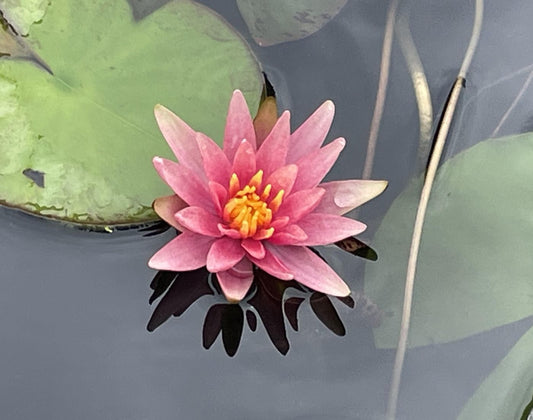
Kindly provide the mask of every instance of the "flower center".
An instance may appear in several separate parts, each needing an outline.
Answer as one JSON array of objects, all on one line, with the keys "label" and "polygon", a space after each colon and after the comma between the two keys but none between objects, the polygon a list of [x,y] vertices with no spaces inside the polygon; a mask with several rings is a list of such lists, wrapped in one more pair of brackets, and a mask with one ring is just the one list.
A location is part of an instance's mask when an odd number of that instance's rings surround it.
[{"label": "flower center", "polygon": [[236,173],[232,174],[229,184],[229,199],[224,208],[223,215],[224,220],[228,223],[231,228],[238,230],[243,238],[253,237],[258,240],[270,238],[274,232],[274,227],[270,226],[273,214],[278,210],[283,198],[284,190],[279,191],[274,198],[270,199],[272,185],[268,184],[262,188],[263,171],[259,170],[242,189]]}]

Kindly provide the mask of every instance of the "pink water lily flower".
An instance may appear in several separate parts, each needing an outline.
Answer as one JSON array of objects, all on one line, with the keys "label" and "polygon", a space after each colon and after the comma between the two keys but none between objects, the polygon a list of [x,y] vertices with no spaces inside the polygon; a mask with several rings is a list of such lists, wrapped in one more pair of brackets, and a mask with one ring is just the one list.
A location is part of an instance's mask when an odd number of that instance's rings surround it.
[{"label": "pink water lily flower", "polygon": [[186,271],[206,266],[209,272],[216,274],[223,293],[229,301],[241,301],[253,283],[253,265],[282,280],[294,279],[314,290],[336,296],[348,296],[351,290],[336,273],[308,247],[329,244],[360,233],[366,229],[365,224],[342,215],[380,194],[386,187],[386,181],[348,180],[320,183],[333,165],[345,144],[345,139],[339,138],[321,147],[334,117],[334,103],[326,100],[294,133],[290,134],[290,114],[286,110],[277,120],[266,138],[257,131],[261,145],[256,138],[256,131],[242,92],[235,90],[229,106],[222,149],[209,137],[192,129],[176,115],[161,105],[155,106],[155,115],[161,131],[180,163],[155,156],[153,163],[160,176],[176,194],[156,199],[153,207],[160,217],[181,232],[150,259],[149,266],[157,270]]}]

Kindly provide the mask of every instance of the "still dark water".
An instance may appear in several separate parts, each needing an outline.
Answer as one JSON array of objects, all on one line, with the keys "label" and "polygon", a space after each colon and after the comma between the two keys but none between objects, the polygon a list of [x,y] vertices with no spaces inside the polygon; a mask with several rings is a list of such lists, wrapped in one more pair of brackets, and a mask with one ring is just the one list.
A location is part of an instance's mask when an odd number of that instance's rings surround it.
[{"label": "still dark water", "polygon": [[[105,234],[80,231],[8,210],[0,209],[0,374],[0,410],[4,419],[356,419],[371,420],[383,418],[395,352],[374,349],[371,329],[358,312],[339,302],[334,303],[347,334],[338,338],[317,319],[306,301],[299,310],[299,331],[287,330],[291,350],[284,357],[275,349],[260,322],[255,333],[245,326],[239,349],[233,359],[227,356],[219,337],[209,351],[202,348],[202,327],[207,310],[221,299],[207,296],[194,303],[180,318],[172,318],[151,334],[145,329],[154,307],[147,304],[154,272],[145,265],[150,256],[174,235],[170,232],[147,238],[136,232]],[[337,114],[328,140],[342,135],[349,141],[329,179],[360,178],[376,90],[387,3],[383,1],[350,0],[340,14],[321,31],[303,40],[261,49],[252,42],[234,2],[201,1],[219,12],[249,40],[277,92],[280,109],[290,108],[294,128],[328,97],[336,103]],[[482,381],[532,323],[529,319],[457,342],[408,351],[398,410],[400,419],[454,419]],[[491,98],[475,95],[483,86],[531,63],[533,48],[520,32],[520,8],[531,16],[533,9],[523,1],[501,2],[494,0],[486,2],[485,26],[451,138],[447,156],[491,135],[486,123],[507,106],[521,84],[512,82]],[[417,170],[418,114],[410,78],[397,44],[393,48],[391,76],[373,178],[390,180],[389,190],[362,210],[359,217],[370,226],[362,238],[369,243],[389,205]],[[435,111],[440,112],[461,61],[471,29],[473,6],[472,2],[430,0],[402,6],[411,8],[411,29],[425,67]],[[361,289],[364,261],[332,248],[323,253],[354,290]],[[501,134],[523,131],[530,120],[525,107],[518,109]],[[513,37],[521,39],[519,52],[504,46]]]}]

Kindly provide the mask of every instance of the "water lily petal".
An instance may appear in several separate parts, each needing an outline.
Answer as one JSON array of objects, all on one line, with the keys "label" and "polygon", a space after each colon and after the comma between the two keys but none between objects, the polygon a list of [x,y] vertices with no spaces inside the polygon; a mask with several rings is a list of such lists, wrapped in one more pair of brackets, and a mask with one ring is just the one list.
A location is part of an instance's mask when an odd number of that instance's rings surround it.
[{"label": "water lily petal", "polygon": [[248,183],[251,178],[256,172],[256,165],[255,152],[251,144],[247,141],[242,141],[237,150],[234,159],[232,172],[237,174],[242,187]]},{"label": "water lily petal", "polygon": [[324,141],[332,123],[335,111],[335,107],[332,101],[328,100],[321,105],[291,136],[289,149],[287,159],[287,163],[294,163],[307,154],[319,149]]},{"label": "water lily petal", "polygon": [[291,245],[305,241],[308,237],[304,230],[302,230],[299,226],[294,224],[295,225],[290,225],[284,228],[282,231],[276,232],[273,235],[268,241],[269,243],[279,245]]},{"label": "water lily petal", "polygon": [[272,199],[277,193],[279,191],[283,189],[285,193],[284,194],[285,197],[290,194],[298,174],[298,169],[297,165],[291,164],[292,165],[287,165],[277,169],[266,179],[265,185],[270,184],[272,185],[272,190],[271,195]]},{"label": "water lily petal", "polygon": [[208,185],[211,198],[213,202],[214,207],[218,215],[222,216],[223,212],[223,208],[228,198],[228,194],[227,189],[218,183],[211,180]]},{"label": "water lily petal", "polygon": [[265,254],[265,250],[263,245],[261,241],[259,241],[252,239],[248,238],[243,240],[242,240],[241,244],[248,254],[257,259],[261,259],[264,258]]},{"label": "water lily petal", "polygon": [[312,289],[320,292],[339,297],[350,295],[350,289],[342,279],[323,260],[306,247],[300,246],[267,246],[267,248],[283,264],[293,273],[294,279]]},{"label": "water lily petal", "polygon": [[224,144],[223,149],[229,161],[233,161],[236,152],[243,139],[246,139],[251,144],[253,149],[256,150],[256,138],[251,116],[245,99],[243,95],[239,90],[235,90],[231,99],[227,116],[224,137]]},{"label": "water lily petal", "polygon": [[246,258],[242,258],[235,266],[228,270],[217,272],[217,278],[223,293],[228,301],[233,302],[238,302],[242,300],[252,285],[253,279],[253,267],[251,262]]},{"label": "water lily petal", "polygon": [[220,237],[222,235],[217,226],[221,222],[220,218],[214,215],[201,207],[191,206],[178,211],[175,216],[179,223],[187,229],[193,232],[203,235],[214,237]]},{"label": "water lily petal", "polygon": [[297,163],[299,170],[299,174],[295,182],[294,189],[296,191],[312,188],[318,185],[334,164],[345,145],[345,141],[344,138],[337,138],[337,139],[323,147],[297,161]]},{"label": "water lily petal", "polygon": [[221,233],[222,234],[231,238],[236,239],[241,239],[242,237],[241,233],[237,230],[232,228],[228,228],[228,227],[221,223],[219,223],[217,227]]},{"label": "water lily petal", "polygon": [[366,229],[366,224],[346,217],[328,214],[313,213],[300,220],[298,224],[308,236],[308,238],[298,243],[298,245],[314,246],[330,244],[341,240],[351,236],[358,235]]},{"label": "water lily petal", "polygon": [[326,192],[323,198],[315,210],[315,212],[322,213],[328,213],[342,215],[365,203],[383,192],[387,186],[388,182],[379,180],[343,180],[341,181],[336,181],[319,184],[319,188],[324,188]]},{"label": "water lily petal", "polygon": [[211,246],[207,255],[207,261],[206,266],[209,272],[213,272],[226,271],[238,263],[245,254],[245,252],[240,243],[241,241],[237,239],[233,239],[226,236],[214,241]]},{"label": "water lily petal", "polygon": [[217,182],[222,185],[228,185],[231,174],[232,167],[225,154],[215,142],[203,133],[196,133],[196,140],[203,162],[203,166],[206,175],[209,180]]},{"label": "water lily petal", "polygon": [[149,267],[159,270],[178,271],[187,271],[196,269],[206,265],[208,252],[215,239],[187,231],[185,231],[179,235],[154,254],[148,263]]},{"label": "water lily petal", "polygon": [[268,250],[265,245],[265,255],[262,259],[258,259],[253,257],[249,255],[248,257],[256,266],[275,277],[281,280],[291,280],[295,277],[293,275],[287,267],[281,263],[279,259]]},{"label": "water lily petal", "polygon": [[173,194],[174,195],[160,197],[153,201],[152,207],[159,217],[173,227],[180,231],[184,231],[184,227],[179,224],[174,215],[180,210],[188,206],[188,204],[177,195]]},{"label": "water lily petal", "polygon": [[256,158],[257,164],[257,168],[263,169],[265,178],[276,169],[285,165],[286,158],[290,136],[290,115],[289,111],[285,111],[277,121],[275,125],[257,152]]},{"label": "water lily petal", "polygon": [[276,216],[276,219],[271,222],[270,226],[274,228],[275,232],[276,230],[280,230],[286,226],[287,226],[290,220],[288,216],[284,216],[280,217]]},{"label": "water lily petal", "polygon": [[201,155],[195,139],[196,132],[170,110],[161,105],[156,105],[154,109],[154,114],[161,131],[168,144],[180,163],[203,177],[204,172]]},{"label": "water lily petal", "polygon": [[287,197],[283,202],[276,216],[279,217],[288,216],[291,223],[295,223],[315,209],[319,204],[326,191],[321,188],[313,188],[295,192]]},{"label": "water lily petal", "polygon": [[200,180],[194,171],[178,163],[159,157],[154,157],[153,162],[155,168],[161,177],[172,189],[176,194],[191,206],[195,206],[204,207],[210,210],[214,210],[213,203],[209,192],[206,187],[206,184]]}]

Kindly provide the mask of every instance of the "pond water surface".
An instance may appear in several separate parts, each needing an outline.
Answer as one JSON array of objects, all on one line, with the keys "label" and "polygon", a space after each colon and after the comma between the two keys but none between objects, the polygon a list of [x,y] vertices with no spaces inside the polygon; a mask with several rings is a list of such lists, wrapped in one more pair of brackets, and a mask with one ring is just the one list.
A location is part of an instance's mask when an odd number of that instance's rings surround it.
[{"label": "pond water surface", "polygon": [[[285,357],[275,349],[260,321],[254,333],[246,325],[236,356],[228,357],[219,337],[209,350],[202,348],[202,329],[207,310],[223,298],[205,295],[178,318],[173,317],[150,334],[145,328],[155,306],[148,304],[154,272],[145,265],[151,255],[174,235],[170,231],[147,238],[134,231],[109,234],[81,231],[2,208],[0,212],[0,333],[3,341],[0,347],[0,403],[2,418],[11,419],[351,419],[374,420],[384,416],[395,350],[375,349],[371,328],[359,312],[335,300],[334,304],[347,332],[342,338],[334,334],[319,321],[306,301],[299,310],[299,332],[286,328],[290,349]],[[350,0],[342,12],[320,31],[303,40],[262,48],[253,43],[234,2],[201,1],[219,12],[248,39],[276,91],[280,109],[291,109],[293,128],[325,100],[332,99],[336,105],[336,117],[327,141],[342,135],[348,144],[328,179],[360,178],[376,93],[387,1]],[[533,322],[531,318],[459,341],[409,350],[403,377],[398,414],[398,419],[455,419],[474,391]],[[533,7],[517,0],[507,2],[487,1],[484,31],[461,102],[447,157],[491,135],[496,116],[502,114],[519,89],[520,81],[512,82],[489,99],[476,95],[483,86],[533,62],[533,42],[520,32],[522,22],[513,10],[522,7],[532,17]],[[372,236],[391,202],[420,169],[417,157],[419,131],[417,106],[409,74],[398,45],[393,46],[390,82],[372,178],[390,180],[389,190],[361,210],[358,217],[370,226],[360,239],[372,244]],[[471,30],[473,6],[470,1],[412,1],[411,29],[425,67],[435,111],[440,112],[455,77]],[[321,252],[354,290],[362,290],[365,261],[330,247]],[[501,134],[523,131],[531,116],[524,106],[515,112]],[[504,46],[514,36],[530,49],[520,53]]]}]

